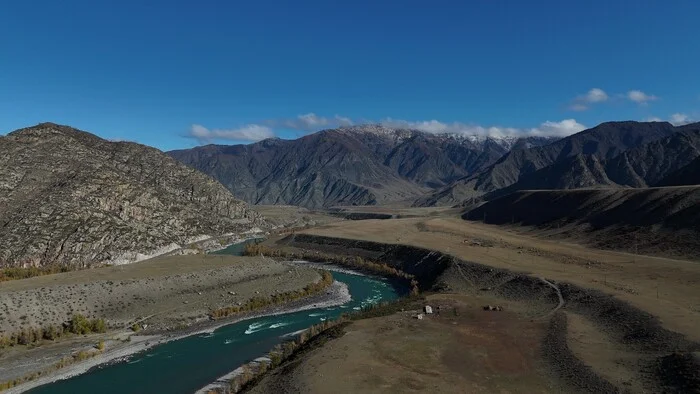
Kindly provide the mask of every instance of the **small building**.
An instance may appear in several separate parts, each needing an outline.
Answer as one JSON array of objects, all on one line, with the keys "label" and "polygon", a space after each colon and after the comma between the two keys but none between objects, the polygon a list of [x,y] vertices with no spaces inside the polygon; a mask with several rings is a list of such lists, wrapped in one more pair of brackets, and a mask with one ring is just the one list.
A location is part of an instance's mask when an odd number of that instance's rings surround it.
[{"label": "small building", "polygon": [[417,314],[415,317],[419,320],[423,320],[423,316],[425,315],[422,314]]},{"label": "small building", "polygon": [[433,312],[433,310],[431,306],[427,305],[425,307],[424,305],[424,310],[425,314],[432,314]]}]

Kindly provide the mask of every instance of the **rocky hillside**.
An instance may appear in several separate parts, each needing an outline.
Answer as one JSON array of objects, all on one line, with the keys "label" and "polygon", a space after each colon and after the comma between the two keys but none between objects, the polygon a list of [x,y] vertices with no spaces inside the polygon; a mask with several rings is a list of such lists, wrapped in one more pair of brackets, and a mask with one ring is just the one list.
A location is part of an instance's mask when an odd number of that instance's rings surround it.
[{"label": "rocky hillside", "polygon": [[626,189],[593,189],[518,191],[493,200],[465,212],[463,218],[467,220],[484,221],[489,224],[524,226],[543,231],[545,235],[571,238],[579,242],[589,241],[601,247],[696,258],[700,250],[700,186],[686,186],[682,187]]},{"label": "rocky hillside", "polygon": [[625,187],[643,188],[653,186],[672,186],[691,185],[700,183],[695,169],[698,164],[692,164],[700,158],[700,123],[678,128],[677,132],[669,136],[629,150],[609,160],[601,160],[595,155],[578,155],[559,160],[553,164],[521,177],[517,182],[507,187],[486,194],[483,199],[488,200],[519,190],[532,190]]},{"label": "rocky hillside", "polygon": [[412,130],[396,129],[373,125],[368,125],[321,131],[295,140],[271,139],[248,145],[221,146],[211,145],[169,152],[172,157],[217,179],[237,196],[253,204],[290,204],[314,208],[341,205],[369,205],[411,200],[432,190],[449,184],[457,179],[475,173],[493,163],[513,148],[525,148],[551,143],[553,139],[540,137],[520,138],[508,138],[438,135]]},{"label": "rocky hillside", "polygon": [[209,177],[179,163],[156,149],[129,142],[109,142],[88,133],[65,126],[46,123],[15,131],[0,139],[0,266],[39,266],[55,264],[82,267],[103,263],[115,263],[132,261],[157,252],[163,252],[205,237],[248,231],[263,224],[259,215],[249,210],[244,202],[235,199],[227,189]]},{"label": "rocky hillside", "polygon": [[457,204],[464,200],[481,196],[487,193],[502,195],[514,190],[571,188],[615,185],[641,187],[655,184],[668,169],[675,170],[694,158],[695,144],[683,150],[683,138],[695,140],[693,125],[677,127],[665,122],[609,122],[562,139],[548,145],[509,152],[495,163],[476,174],[462,178],[447,186],[417,200],[415,205],[421,206]]},{"label": "rocky hillside", "polygon": [[657,184],[659,186],[669,186],[692,185],[700,185],[700,155],[687,165],[669,175]]},{"label": "rocky hillside", "polygon": [[[629,150],[606,162],[606,171],[611,180],[620,185],[636,187],[645,187],[658,185],[667,177],[686,166],[700,156],[700,123],[696,123],[677,128],[678,132],[668,137]],[[678,180],[684,184],[690,184],[682,180]]]}]

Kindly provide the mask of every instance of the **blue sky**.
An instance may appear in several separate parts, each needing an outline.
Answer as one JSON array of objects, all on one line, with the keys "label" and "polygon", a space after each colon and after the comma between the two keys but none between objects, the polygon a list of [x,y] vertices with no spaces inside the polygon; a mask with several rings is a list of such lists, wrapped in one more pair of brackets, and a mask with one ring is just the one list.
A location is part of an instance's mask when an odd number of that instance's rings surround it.
[{"label": "blue sky", "polygon": [[273,135],[289,138],[327,127],[353,123],[374,122],[461,133],[570,133],[609,120],[641,120],[657,118],[681,123],[700,118],[700,34],[697,27],[699,0],[573,1],[550,0],[408,1],[157,1],[17,0],[4,2],[0,18],[0,134],[44,121],[67,124],[113,139],[126,139],[152,145],[164,150],[189,147],[208,142],[231,143],[249,141]]}]

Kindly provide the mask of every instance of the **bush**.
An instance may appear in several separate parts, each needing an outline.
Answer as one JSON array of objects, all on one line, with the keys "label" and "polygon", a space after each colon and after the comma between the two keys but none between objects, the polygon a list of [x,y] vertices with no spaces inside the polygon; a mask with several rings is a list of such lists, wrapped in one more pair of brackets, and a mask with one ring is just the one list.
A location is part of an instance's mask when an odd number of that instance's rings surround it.
[{"label": "bush", "polygon": [[13,267],[0,269],[0,282],[4,281],[24,279],[36,276],[47,275],[51,274],[71,271],[75,269],[74,267],[57,265],[47,265],[49,266],[37,267]]}]

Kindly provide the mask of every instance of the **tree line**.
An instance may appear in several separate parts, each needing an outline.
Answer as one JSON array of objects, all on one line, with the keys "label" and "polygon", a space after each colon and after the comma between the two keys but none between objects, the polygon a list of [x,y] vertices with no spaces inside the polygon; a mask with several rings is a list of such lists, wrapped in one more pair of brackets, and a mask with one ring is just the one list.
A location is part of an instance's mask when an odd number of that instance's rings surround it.
[{"label": "tree line", "polygon": [[39,343],[44,340],[48,340],[52,341],[69,334],[81,335],[93,333],[102,333],[106,332],[106,324],[102,318],[89,319],[80,314],[76,314],[67,322],[62,325],[49,325],[39,328],[24,328],[19,331],[6,335],[0,335],[0,349],[11,346],[22,345],[29,345]]},{"label": "tree line", "polygon": [[330,272],[325,270],[321,272],[321,280],[317,282],[309,284],[302,289],[272,295],[267,297],[257,296],[250,299],[245,303],[239,306],[231,306],[217,309],[210,311],[210,317],[214,319],[222,318],[241,313],[250,312],[274,305],[278,305],[310,296],[319,293],[329,287],[333,282],[333,278]]},{"label": "tree line", "polygon": [[73,271],[75,267],[63,265],[53,264],[40,267],[9,267],[0,269],[0,282],[14,280],[26,279],[32,277],[53,274]]},{"label": "tree line", "polygon": [[300,251],[301,252],[293,252],[272,248],[262,244],[247,244],[244,250],[244,255],[249,256],[257,256],[261,255],[270,257],[281,258],[305,260],[315,262],[327,262],[364,272],[382,276],[395,278],[403,281],[409,286],[411,295],[417,295],[419,292],[419,284],[414,275],[409,274],[403,271],[390,266],[385,263],[365,259],[361,257],[339,256],[316,252],[312,253]]}]

